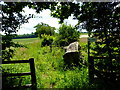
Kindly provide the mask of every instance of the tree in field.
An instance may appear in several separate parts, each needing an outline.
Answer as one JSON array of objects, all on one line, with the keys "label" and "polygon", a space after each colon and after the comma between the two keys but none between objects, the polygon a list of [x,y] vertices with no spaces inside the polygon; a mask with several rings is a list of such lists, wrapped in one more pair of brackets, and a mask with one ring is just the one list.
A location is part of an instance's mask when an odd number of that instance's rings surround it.
[{"label": "tree in field", "polygon": [[57,4],[56,3],[40,2],[32,2],[34,3],[26,2],[3,2],[5,3],[0,5],[2,5],[2,11],[1,9],[2,17],[2,30],[0,30],[6,34],[3,36],[2,37],[2,60],[10,60],[10,59],[12,56],[14,52],[10,47],[12,46],[13,47],[17,46],[12,42],[13,35],[12,34],[12,33],[17,32],[20,26],[21,25],[25,23],[27,23],[29,18],[32,18],[33,15],[28,16],[24,15],[26,16],[22,15],[21,11],[22,12],[24,7],[27,6],[30,8],[35,9],[37,13],[41,13],[39,12],[42,11],[44,9],[55,8],[53,7]]},{"label": "tree in field", "polygon": [[74,27],[70,25],[63,24],[59,27],[58,32],[59,30],[59,35],[56,42],[57,42],[58,45],[62,46],[66,46],[73,42],[78,41],[79,37],[79,33],[76,29],[75,27],[74,29]]},{"label": "tree in field", "polygon": [[52,27],[47,24],[43,23],[39,24],[38,24],[33,28],[36,28],[36,33],[38,37],[42,38],[42,46],[46,46],[47,44],[47,46],[52,45],[53,41],[53,37],[55,34],[55,27]]},{"label": "tree in field", "polygon": [[36,28],[36,32],[41,39],[42,35],[43,34],[50,35],[51,36],[55,34],[55,27],[52,27],[47,24],[43,23],[39,24],[38,24],[33,28]]}]

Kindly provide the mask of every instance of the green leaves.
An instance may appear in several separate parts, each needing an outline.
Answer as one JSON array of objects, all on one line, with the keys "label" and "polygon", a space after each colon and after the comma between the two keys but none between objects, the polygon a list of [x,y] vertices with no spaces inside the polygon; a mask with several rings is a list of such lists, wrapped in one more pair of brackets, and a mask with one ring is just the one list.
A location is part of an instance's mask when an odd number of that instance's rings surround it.
[{"label": "green leaves", "polygon": [[[10,60],[14,54],[14,52],[15,50],[13,49],[17,47],[26,47],[24,45],[18,44],[13,42],[12,39],[14,36],[15,35],[5,35],[3,36],[2,37],[2,58],[3,62],[5,60]],[[13,47],[14,47],[14,48],[13,48]]]},{"label": "green leaves", "polygon": [[54,38],[53,36],[43,34],[41,35],[42,41],[42,46],[47,46],[45,45],[49,46],[52,45]]},{"label": "green leaves", "polygon": [[42,35],[41,37],[42,34],[50,35],[50,36],[55,34],[55,30],[54,32],[55,28],[56,27],[52,27],[47,24],[43,23],[39,24],[38,24],[33,28],[36,28],[36,32],[41,39]]},{"label": "green leaves", "polygon": [[[16,33],[22,24],[27,23],[29,18],[33,18],[33,15],[31,15],[27,16],[22,14],[21,12],[22,12],[24,7],[29,6],[27,7],[35,9],[37,13],[38,13],[44,9],[46,9],[50,8],[51,5],[54,5],[52,6],[56,5],[55,3],[41,2],[32,2],[34,3],[28,2],[23,2],[25,3],[21,2],[3,2],[5,3],[0,5],[2,5],[2,12],[1,10],[2,16],[2,31],[5,32],[7,38],[3,37],[3,40],[4,38],[2,45],[3,43],[3,50],[5,50],[7,48],[14,47],[15,45],[13,46],[13,42],[12,41],[11,42],[12,38],[7,36],[11,35],[13,32]],[[54,33],[55,28],[49,26],[47,27],[43,27],[42,25],[42,29],[46,30],[45,32],[48,34],[53,35]],[[9,54],[6,54],[11,52],[11,51],[9,52],[9,51],[5,53],[4,52],[4,56],[6,56]],[[11,55],[10,57],[12,57]],[[3,58],[4,60],[4,57]]]},{"label": "green leaves", "polygon": [[79,38],[79,33],[75,28],[70,25],[68,25],[62,24],[59,28],[59,33],[58,40],[56,42],[61,46],[66,46],[70,44],[70,43],[78,40]]},{"label": "green leaves", "polygon": [[60,19],[59,23],[63,23],[64,19],[68,19],[69,15],[70,17],[72,13],[79,11],[79,6],[80,8],[79,4],[77,4],[70,2],[62,2],[58,4],[57,3],[56,8],[52,8],[50,9],[52,13],[51,14],[52,16]]}]

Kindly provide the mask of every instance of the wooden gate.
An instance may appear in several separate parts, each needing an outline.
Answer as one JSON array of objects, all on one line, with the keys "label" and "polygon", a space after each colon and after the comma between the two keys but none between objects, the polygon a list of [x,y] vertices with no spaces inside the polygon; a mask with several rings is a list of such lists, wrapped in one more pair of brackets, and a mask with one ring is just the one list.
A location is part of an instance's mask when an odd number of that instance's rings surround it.
[{"label": "wooden gate", "polygon": [[[30,72],[20,73],[9,73],[5,75],[4,76],[4,77],[17,76],[31,75],[31,85],[27,86],[23,86],[22,88],[31,88],[32,90],[36,90],[37,85],[36,81],[35,68],[34,63],[34,59],[32,58],[28,60],[23,60],[9,61],[3,61],[2,64],[11,64],[16,63],[14,64],[19,63],[29,63],[30,65]],[[15,88],[17,88],[16,86]]]},{"label": "wooden gate", "polygon": [[[90,83],[92,83],[96,80],[94,79],[98,79],[98,78],[104,81],[105,82],[109,81],[112,82],[116,82],[120,83],[120,70],[119,72],[120,68],[119,66],[116,66],[112,65],[109,69],[109,65],[107,65],[108,63],[107,64],[103,64],[104,61],[105,63],[105,60],[109,59],[106,57],[94,57],[90,56],[89,59],[89,77]],[[98,61],[101,60],[101,63]],[[116,59],[111,59],[114,60]],[[111,69],[112,66],[112,71]]]}]

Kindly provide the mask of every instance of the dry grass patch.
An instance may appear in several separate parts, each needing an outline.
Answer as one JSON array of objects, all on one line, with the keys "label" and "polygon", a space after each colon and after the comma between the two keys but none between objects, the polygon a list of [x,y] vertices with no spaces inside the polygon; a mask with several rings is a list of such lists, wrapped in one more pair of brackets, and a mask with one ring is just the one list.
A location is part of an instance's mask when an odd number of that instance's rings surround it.
[{"label": "dry grass patch", "polygon": [[88,41],[88,39],[86,38],[80,38],[80,43],[87,43]]}]

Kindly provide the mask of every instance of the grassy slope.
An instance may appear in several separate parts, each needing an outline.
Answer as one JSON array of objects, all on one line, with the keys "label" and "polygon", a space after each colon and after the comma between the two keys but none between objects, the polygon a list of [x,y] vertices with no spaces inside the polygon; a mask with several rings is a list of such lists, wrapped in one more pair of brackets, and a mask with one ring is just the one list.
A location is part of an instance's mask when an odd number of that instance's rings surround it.
[{"label": "grassy slope", "polygon": [[[49,46],[43,47],[41,47],[41,42],[39,38],[30,38],[26,39],[15,39],[12,41],[17,42],[23,44],[27,46],[27,48],[22,48],[24,47],[18,48],[16,48],[16,51],[14,57],[13,56],[12,60],[26,60],[30,58],[34,58],[35,60],[36,75],[37,79],[37,87],[40,88],[74,88],[80,87],[83,88],[87,87],[88,83],[88,75],[87,77],[88,70],[85,68],[83,68],[80,70],[76,68],[75,70],[69,71],[71,70],[65,71],[63,71],[63,60],[64,50],[58,47],[53,47],[51,51]],[[19,65],[11,65],[6,67],[18,68],[17,69],[18,72],[24,71],[25,72],[29,71],[29,65],[17,64]],[[87,50],[86,46],[86,42],[80,42],[81,47],[84,58],[85,59],[87,59],[87,53],[86,55]],[[30,77],[28,77],[24,79],[23,84],[25,83],[29,83],[30,81]],[[16,72],[16,68],[15,70],[12,72]]]}]

